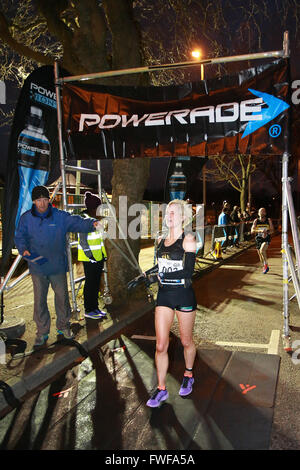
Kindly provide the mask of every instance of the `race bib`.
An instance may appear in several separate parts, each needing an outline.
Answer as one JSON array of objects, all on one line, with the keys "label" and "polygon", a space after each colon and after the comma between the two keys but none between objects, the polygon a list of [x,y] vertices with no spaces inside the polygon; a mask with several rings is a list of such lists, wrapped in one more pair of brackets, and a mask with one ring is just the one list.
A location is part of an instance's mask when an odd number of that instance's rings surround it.
[{"label": "race bib", "polygon": [[[158,258],[158,271],[161,272],[166,273],[175,272],[183,269],[183,261],[181,260],[174,260],[163,258]],[[185,282],[184,279],[172,279],[166,280],[168,279],[161,281],[162,286],[163,285],[184,285]]]}]

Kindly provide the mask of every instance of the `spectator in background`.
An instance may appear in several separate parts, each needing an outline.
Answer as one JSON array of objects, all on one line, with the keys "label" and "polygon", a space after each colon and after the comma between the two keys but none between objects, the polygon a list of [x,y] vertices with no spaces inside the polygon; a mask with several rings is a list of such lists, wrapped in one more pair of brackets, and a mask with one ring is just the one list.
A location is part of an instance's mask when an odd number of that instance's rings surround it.
[{"label": "spectator in background", "polygon": [[229,225],[231,221],[230,216],[230,206],[223,206],[221,213],[219,214],[218,221],[218,225]]},{"label": "spectator in background", "polygon": [[230,215],[230,207],[229,203],[224,204],[223,202],[223,206],[222,211],[219,215],[218,220],[218,225],[220,226],[224,226],[223,231],[224,235],[223,239],[221,243],[221,247],[222,251],[224,251],[228,241],[228,232],[229,226],[231,222]]},{"label": "spectator in background", "polygon": [[239,224],[241,220],[241,216],[240,209],[238,206],[234,206],[232,211],[230,215],[231,221],[236,224]]},{"label": "spectator in background", "polygon": [[251,238],[251,224],[255,217],[256,210],[255,209],[250,207],[250,203],[248,202],[246,206],[246,208],[242,213],[242,218],[243,222],[245,222],[243,230],[243,236],[245,241],[249,241]]},{"label": "spectator in background", "polygon": [[234,206],[233,209],[233,210],[230,215],[231,221],[231,222],[234,226],[234,243],[233,241],[234,246],[238,247],[239,245],[240,226],[241,220],[240,208],[238,206]]},{"label": "spectator in background", "polygon": [[246,221],[250,221],[251,217],[250,216],[250,212],[248,210],[248,204],[247,204],[245,209],[246,210],[242,211],[242,217],[243,221],[248,222]]},{"label": "spectator in background", "polygon": [[230,203],[226,200],[224,200],[222,204],[222,211],[225,207],[225,209],[229,209],[230,212],[231,207]]},{"label": "spectator in background", "polygon": [[249,216],[249,219],[247,220],[254,220],[256,217],[257,212],[254,206],[251,207],[251,204],[248,202],[246,206],[246,212]]}]

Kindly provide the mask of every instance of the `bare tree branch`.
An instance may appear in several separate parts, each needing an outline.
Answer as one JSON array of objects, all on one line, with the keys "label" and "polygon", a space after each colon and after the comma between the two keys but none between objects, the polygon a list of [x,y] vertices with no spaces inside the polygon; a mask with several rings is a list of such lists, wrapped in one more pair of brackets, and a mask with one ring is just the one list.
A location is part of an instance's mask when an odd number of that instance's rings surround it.
[{"label": "bare tree branch", "polygon": [[38,63],[49,64],[53,63],[53,57],[47,54],[43,54],[15,40],[11,34],[9,28],[8,23],[3,13],[0,10],[0,37],[9,47],[20,55],[23,56],[23,55]]},{"label": "bare tree branch", "polygon": [[245,210],[246,198],[246,193],[249,177],[256,169],[256,165],[252,161],[253,157],[252,155],[236,154],[238,155],[228,156],[225,155],[212,157],[210,160],[215,164],[215,168],[206,168],[206,174],[211,181],[218,182],[226,182],[232,186],[232,188],[240,193],[240,205],[242,210]]}]

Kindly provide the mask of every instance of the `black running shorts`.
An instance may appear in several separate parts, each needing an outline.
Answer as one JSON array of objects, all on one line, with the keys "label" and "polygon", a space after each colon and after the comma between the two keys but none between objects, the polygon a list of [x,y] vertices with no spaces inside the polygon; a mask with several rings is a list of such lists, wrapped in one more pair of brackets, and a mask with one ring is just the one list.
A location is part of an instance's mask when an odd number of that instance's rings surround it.
[{"label": "black running shorts", "polygon": [[264,238],[260,236],[256,236],[255,241],[256,248],[259,250],[260,249],[262,244],[265,243],[267,243],[269,245],[271,241],[271,238],[269,234]]},{"label": "black running shorts", "polygon": [[173,288],[159,287],[156,303],[156,306],[163,306],[180,311],[185,312],[191,312],[197,308],[197,303],[194,291],[192,287],[185,288],[183,287],[175,287]]}]

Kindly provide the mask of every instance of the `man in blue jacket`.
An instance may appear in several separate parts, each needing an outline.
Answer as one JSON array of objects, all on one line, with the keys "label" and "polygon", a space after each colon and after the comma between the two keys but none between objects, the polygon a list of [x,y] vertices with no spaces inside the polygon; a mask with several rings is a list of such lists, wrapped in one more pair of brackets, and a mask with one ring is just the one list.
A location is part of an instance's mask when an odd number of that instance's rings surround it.
[{"label": "man in blue jacket", "polygon": [[48,189],[44,186],[36,186],[32,192],[33,207],[21,216],[15,235],[15,244],[20,254],[27,259],[33,283],[34,295],[34,320],[37,326],[37,334],[34,346],[41,346],[47,341],[50,329],[51,320],[47,304],[47,296],[50,283],[54,293],[55,307],[57,316],[56,325],[58,334],[70,339],[74,337],[70,329],[71,309],[69,299],[66,273],[68,269],[66,234],[70,232],[91,232],[95,230],[99,221],[95,219],[84,219],[79,216],[71,215],[67,212],[56,208],[52,206]]}]

